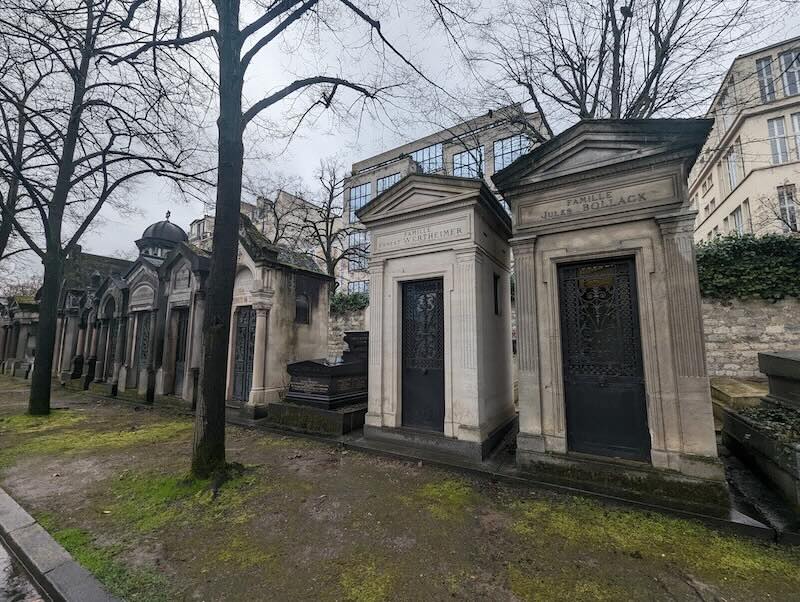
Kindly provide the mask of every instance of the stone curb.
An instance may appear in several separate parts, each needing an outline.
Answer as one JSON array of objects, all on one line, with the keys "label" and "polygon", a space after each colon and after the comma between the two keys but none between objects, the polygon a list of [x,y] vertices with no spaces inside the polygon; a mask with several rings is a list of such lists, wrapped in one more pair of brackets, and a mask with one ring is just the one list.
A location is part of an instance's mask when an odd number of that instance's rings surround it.
[{"label": "stone curb", "polygon": [[16,556],[31,575],[38,586],[55,602],[122,602],[117,598],[111,596],[94,576],[78,564],[65,549],[14,500],[0,487],[0,537]]}]

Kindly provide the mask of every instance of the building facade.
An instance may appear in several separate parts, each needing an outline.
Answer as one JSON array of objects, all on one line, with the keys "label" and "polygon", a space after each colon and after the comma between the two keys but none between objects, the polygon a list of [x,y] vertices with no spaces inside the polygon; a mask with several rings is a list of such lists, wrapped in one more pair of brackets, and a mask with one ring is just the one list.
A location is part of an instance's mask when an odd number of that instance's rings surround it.
[{"label": "building facade", "polygon": [[[537,113],[525,113],[520,106],[515,105],[463,122],[353,164],[351,174],[344,181],[344,220],[346,224],[359,224],[356,212],[374,198],[409,174],[418,173],[484,179],[492,190],[491,175],[531,149],[532,143],[525,133],[525,123],[536,124]],[[362,253],[350,260],[341,262],[337,276],[347,292],[369,292],[368,253]],[[349,235],[348,246],[369,249],[368,232],[360,230]]]},{"label": "building facade", "polygon": [[693,206],[698,212],[695,227],[695,239],[699,241],[731,233],[797,233],[800,215],[798,192],[800,185],[800,36],[738,57],[732,62],[706,116],[715,118],[714,127],[690,175],[689,194]]}]

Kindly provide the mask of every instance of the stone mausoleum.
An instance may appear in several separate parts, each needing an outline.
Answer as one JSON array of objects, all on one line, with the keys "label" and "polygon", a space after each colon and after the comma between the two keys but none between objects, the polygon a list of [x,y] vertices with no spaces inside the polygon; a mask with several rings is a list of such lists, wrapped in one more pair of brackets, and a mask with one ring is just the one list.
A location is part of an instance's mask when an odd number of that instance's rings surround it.
[{"label": "stone mausoleum", "polygon": [[723,481],[723,469],[718,461],[705,357],[700,295],[693,245],[694,213],[687,194],[687,176],[712,126],[710,119],[584,121],[523,156],[492,178],[512,210],[519,365],[519,434],[517,440],[517,464],[528,467],[558,466],[563,473],[585,469],[590,474],[609,468],[641,478],[655,470],[663,475],[671,474],[708,483]]},{"label": "stone mausoleum", "polygon": [[[79,384],[84,388],[95,387],[113,395],[132,395],[151,401],[160,396],[170,396],[195,404],[202,353],[202,328],[206,285],[210,264],[210,250],[189,244],[186,233],[167,218],[148,227],[136,244],[140,253],[135,262],[124,262],[102,276],[98,270],[75,268],[62,293],[64,301],[58,325],[54,372],[64,383]],[[251,417],[264,416],[268,402],[281,399],[290,380],[285,366],[291,362],[325,357],[327,349],[329,278],[308,257],[270,243],[243,215],[232,314],[227,383],[227,402]]]}]

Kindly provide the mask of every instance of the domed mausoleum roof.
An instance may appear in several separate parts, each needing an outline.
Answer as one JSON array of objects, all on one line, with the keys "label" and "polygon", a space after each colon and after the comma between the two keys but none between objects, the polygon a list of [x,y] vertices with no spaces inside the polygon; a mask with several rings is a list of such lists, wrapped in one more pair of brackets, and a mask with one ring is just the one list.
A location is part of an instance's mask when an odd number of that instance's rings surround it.
[{"label": "domed mausoleum roof", "polygon": [[188,240],[188,236],[184,230],[175,224],[169,221],[170,212],[167,212],[166,219],[152,224],[146,228],[142,235],[142,239],[155,239],[168,242],[179,243]]}]

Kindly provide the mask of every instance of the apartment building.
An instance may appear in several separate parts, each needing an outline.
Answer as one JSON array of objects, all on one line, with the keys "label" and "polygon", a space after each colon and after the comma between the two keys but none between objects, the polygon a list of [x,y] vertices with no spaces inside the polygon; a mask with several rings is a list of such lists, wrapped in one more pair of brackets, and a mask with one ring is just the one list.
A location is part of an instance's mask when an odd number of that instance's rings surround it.
[{"label": "apartment building", "polygon": [[800,184],[800,36],[736,57],[726,75],[706,116],[715,117],[715,125],[689,178],[689,196],[698,212],[695,228],[695,239],[699,241],[734,232],[761,234],[781,232],[797,233],[800,214],[798,191]]},{"label": "apartment building", "polygon": [[[355,212],[385,190],[410,173],[435,173],[468,178],[483,178],[492,187],[490,176],[530,150],[532,142],[524,133],[526,122],[534,126],[538,125],[537,113],[526,113],[520,105],[512,105],[463,122],[353,164],[351,174],[344,182],[344,219],[349,224],[358,224]],[[368,292],[367,256],[363,254],[353,259],[341,262],[337,276],[347,292]],[[359,230],[349,234],[348,247],[368,248],[367,232]]]}]

